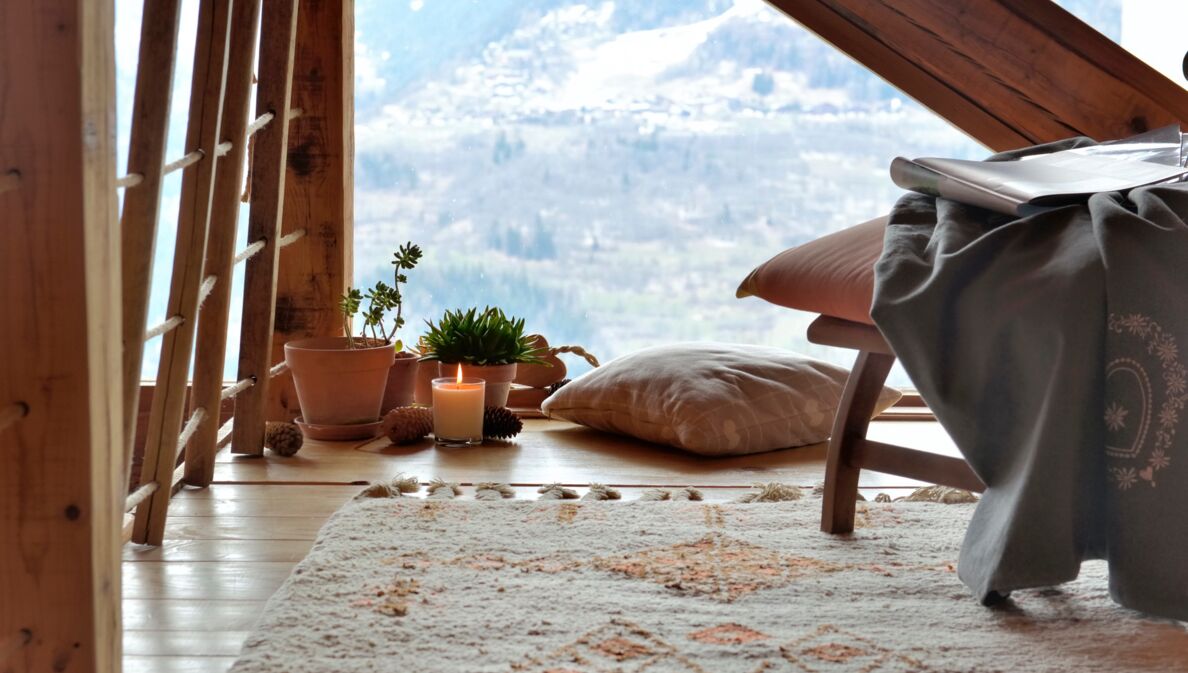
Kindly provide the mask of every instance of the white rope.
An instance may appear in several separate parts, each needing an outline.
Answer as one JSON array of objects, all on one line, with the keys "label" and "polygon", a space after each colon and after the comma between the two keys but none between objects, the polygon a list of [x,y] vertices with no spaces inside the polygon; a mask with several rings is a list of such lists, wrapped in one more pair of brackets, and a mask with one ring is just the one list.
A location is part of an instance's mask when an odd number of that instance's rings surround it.
[{"label": "white rope", "polygon": [[231,150],[233,146],[232,142],[228,140],[218,144],[215,149],[215,156],[220,157],[224,156]]},{"label": "white rope", "polygon": [[217,283],[218,277],[214,275],[208,275],[203,281],[199,290],[198,305],[201,306],[212,292]]},{"label": "white rope", "polygon": [[271,367],[269,371],[269,378],[275,378],[282,375],[288,371],[288,367],[286,362],[282,361]]},{"label": "white rope", "polygon": [[260,252],[265,246],[265,241],[256,241],[247,247],[235,256],[233,263],[238,264],[247,260]]},{"label": "white rope", "polygon": [[206,414],[205,408],[199,408],[195,409],[183,429],[178,438],[177,449],[179,453],[184,449],[201,424],[205,420]]},{"label": "white rope", "polygon": [[131,173],[120,178],[116,182],[116,188],[129,188],[134,187],[142,183],[144,179],[143,175],[139,173]]},{"label": "white rope", "polygon": [[185,321],[180,315],[175,315],[163,322],[147,330],[145,334],[144,340],[147,341],[164,334],[179,326]]},{"label": "white rope", "polygon": [[198,162],[205,156],[205,152],[201,149],[197,149],[172,162],[166,164],[163,169],[162,174],[167,175],[178,170],[181,170]]},{"label": "white rope", "polygon": [[125,505],[125,512],[130,512],[142,503],[146,499],[159,489],[159,482],[153,481],[140,486],[126,498]]},{"label": "white rope", "polygon": [[245,136],[250,137],[268,125],[273,119],[275,115],[271,112],[268,112],[256,118],[245,130]]},{"label": "white rope", "polygon": [[291,108],[288,114],[288,120],[292,120],[301,117],[304,113],[303,109],[299,108]]},{"label": "white rope", "polygon": [[278,248],[282,249],[303,238],[306,234],[306,229],[301,228],[281,237],[278,242]]},{"label": "white rope", "polygon": [[226,400],[235,396],[254,385],[256,381],[254,377],[249,377],[239,381],[234,384],[223,389],[220,394],[221,400]]}]

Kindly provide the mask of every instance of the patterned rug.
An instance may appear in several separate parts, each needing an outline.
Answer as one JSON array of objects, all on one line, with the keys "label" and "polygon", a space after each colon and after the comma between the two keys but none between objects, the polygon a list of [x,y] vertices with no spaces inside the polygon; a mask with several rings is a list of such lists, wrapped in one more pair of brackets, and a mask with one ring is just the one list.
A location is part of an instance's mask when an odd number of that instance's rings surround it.
[{"label": "patterned rug", "polygon": [[1188,671],[1188,634],[1183,623],[1153,620],[1115,606],[1109,599],[1102,564],[1087,564],[1079,580],[1057,588],[1018,592],[1003,607],[981,608],[954,574],[959,542],[974,505],[918,502],[860,503],[857,531],[851,536],[832,537],[817,531],[820,497],[778,503],[728,504],[682,501],[641,502],[428,500],[403,497],[394,488],[392,496],[352,500],[327,523],[309,555],[273,597],[233,669],[237,673],[350,673],[367,671],[561,673],[864,672]]}]

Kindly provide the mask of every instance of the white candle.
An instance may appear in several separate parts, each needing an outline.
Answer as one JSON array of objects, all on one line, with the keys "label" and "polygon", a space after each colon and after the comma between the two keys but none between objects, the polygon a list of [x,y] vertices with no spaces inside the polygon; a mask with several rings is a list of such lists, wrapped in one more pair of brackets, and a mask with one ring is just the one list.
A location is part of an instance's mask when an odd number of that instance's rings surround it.
[{"label": "white candle", "polygon": [[439,378],[432,381],[433,399],[434,436],[437,442],[449,446],[464,446],[482,443],[485,390],[485,380],[476,378],[463,378],[459,365],[457,376],[453,378]]}]

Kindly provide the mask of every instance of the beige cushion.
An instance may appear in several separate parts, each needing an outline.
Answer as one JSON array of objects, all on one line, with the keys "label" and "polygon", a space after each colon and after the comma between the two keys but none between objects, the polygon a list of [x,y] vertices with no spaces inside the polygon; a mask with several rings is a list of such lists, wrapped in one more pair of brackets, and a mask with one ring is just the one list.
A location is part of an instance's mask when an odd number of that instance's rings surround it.
[{"label": "beige cushion", "polygon": [[[844,368],[771,347],[712,343],[685,343],[648,348],[613,361],[569,383],[545,400],[541,409],[547,416],[675,447],[705,455],[741,455],[826,441],[848,373]],[[898,391],[886,388],[879,399],[878,412],[890,406],[902,396]]]},{"label": "beige cushion", "polygon": [[782,252],[753,270],[735,292],[738,297],[756,296],[778,305],[832,316],[861,323],[874,324],[869,315],[873,291],[873,267],[882,252],[884,231],[888,219],[884,216],[826,236]]}]

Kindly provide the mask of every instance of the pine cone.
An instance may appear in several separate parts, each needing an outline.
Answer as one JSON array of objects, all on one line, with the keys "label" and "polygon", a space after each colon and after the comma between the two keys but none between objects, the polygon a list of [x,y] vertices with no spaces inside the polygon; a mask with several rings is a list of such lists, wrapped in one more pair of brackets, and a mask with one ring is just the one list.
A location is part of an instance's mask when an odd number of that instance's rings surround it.
[{"label": "pine cone", "polygon": [[279,455],[288,457],[296,454],[303,445],[303,435],[300,429],[294,423],[280,422],[268,422],[265,428],[264,445]]},{"label": "pine cone", "polygon": [[523,425],[521,420],[516,414],[506,407],[486,407],[484,412],[483,429],[484,438],[488,438],[501,440],[513,437],[522,431]]},{"label": "pine cone", "polygon": [[549,385],[547,388],[549,392],[549,395],[555,394],[561,388],[572,381],[568,377],[560,380]]},{"label": "pine cone", "polygon": [[395,444],[409,443],[420,439],[431,433],[433,429],[433,423],[432,410],[424,407],[407,406],[393,409],[384,416],[381,427],[383,433]]}]

